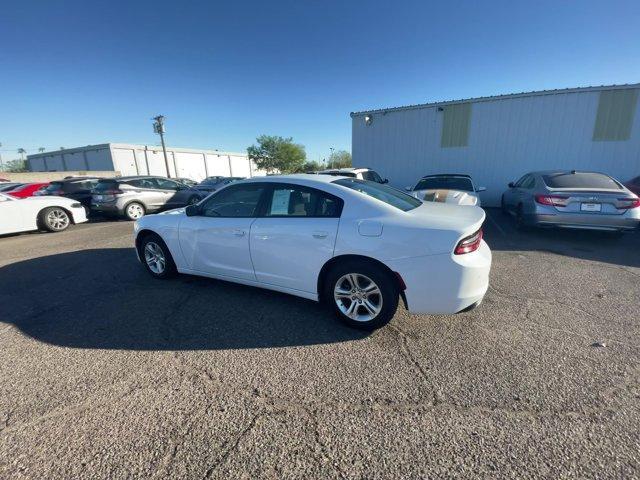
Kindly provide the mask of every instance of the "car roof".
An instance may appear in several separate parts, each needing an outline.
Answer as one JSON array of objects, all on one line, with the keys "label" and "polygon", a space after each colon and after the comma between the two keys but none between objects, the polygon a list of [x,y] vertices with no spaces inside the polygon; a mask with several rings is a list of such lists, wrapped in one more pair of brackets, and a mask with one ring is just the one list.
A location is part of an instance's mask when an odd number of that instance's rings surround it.
[{"label": "car roof", "polygon": [[467,174],[447,173],[445,174],[432,174],[423,176],[422,179],[428,178],[439,177],[461,177],[470,178],[471,180],[471,176]]},{"label": "car roof", "polygon": [[89,176],[85,177],[74,177],[57,180],[54,180],[48,183],[71,183],[81,181],[91,180],[102,179],[101,177]]}]

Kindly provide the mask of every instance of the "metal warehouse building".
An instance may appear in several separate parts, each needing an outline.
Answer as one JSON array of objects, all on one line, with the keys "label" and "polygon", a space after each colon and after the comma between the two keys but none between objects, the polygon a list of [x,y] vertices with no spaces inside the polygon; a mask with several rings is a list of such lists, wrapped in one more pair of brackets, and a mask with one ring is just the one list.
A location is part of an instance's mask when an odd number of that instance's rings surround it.
[{"label": "metal warehouse building", "polygon": [[[65,149],[31,155],[27,157],[29,171],[103,171],[114,170],[123,175],[153,175],[168,176],[162,148],[155,146],[109,143],[69,149]],[[184,177],[199,181],[209,176],[234,176],[247,177],[264,175],[267,173],[258,170],[254,162],[250,161],[246,154],[208,150],[199,150],[167,147],[167,155],[171,177]]]},{"label": "metal warehouse building", "polygon": [[593,87],[534,92],[433,103],[352,113],[352,152],[354,165],[373,168],[397,187],[413,185],[424,175],[438,173],[463,173],[472,175],[478,185],[488,187],[481,197],[484,205],[497,206],[508,182],[517,179],[528,171],[551,169],[576,169],[602,171],[624,181],[640,174],[640,119],[637,113],[640,84]]}]

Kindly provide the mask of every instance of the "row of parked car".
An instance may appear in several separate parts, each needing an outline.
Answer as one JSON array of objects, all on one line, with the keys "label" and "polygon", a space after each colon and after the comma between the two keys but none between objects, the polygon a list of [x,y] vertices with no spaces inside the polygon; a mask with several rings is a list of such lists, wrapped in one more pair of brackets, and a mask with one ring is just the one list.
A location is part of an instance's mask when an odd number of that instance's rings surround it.
[{"label": "row of parked car", "polygon": [[[52,231],[64,230],[69,224],[83,221],[75,212],[79,205],[84,209],[85,217],[92,212],[136,220],[148,213],[195,204],[214,191],[244,178],[216,176],[198,182],[185,178],[171,179],[159,176],[131,176],[114,178],[72,177],[47,183],[13,183],[0,179],[1,210],[8,213],[11,199],[40,198],[39,202],[24,203],[10,207],[17,212],[15,222],[2,221],[0,234],[42,228]],[[640,176],[624,184],[604,173],[575,171],[532,171],[509,185],[501,197],[502,211],[514,217],[518,227],[541,226],[626,231],[637,229],[640,222]],[[422,201],[474,206],[481,206],[479,193],[487,190],[465,174],[432,174],[420,178],[415,185],[404,187],[408,194]],[[345,177],[385,184],[389,181],[370,168],[343,168],[309,172],[314,174]],[[55,198],[63,197],[71,201],[68,214],[60,202],[45,201],[46,197]],[[43,212],[45,208],[59,208],[54,211]],[[18,213],[26,208],[35,212]]]},{"label": "row of parked car", "polygon": [[181,207],[196,203],[217,189],[243,178],[240,177],[210,177],[199,183],[188,179],[171,179],[159,176],[139,176],[108,178],[90,177],[72,177],[49,182],[19,183],[0,180],[0,234],[42,229],[54,232],[65,230],[71,223],[81,223],[87,221],[87,216],[94,213],[124,217],[134,221],[146,214],[162,210]]}]

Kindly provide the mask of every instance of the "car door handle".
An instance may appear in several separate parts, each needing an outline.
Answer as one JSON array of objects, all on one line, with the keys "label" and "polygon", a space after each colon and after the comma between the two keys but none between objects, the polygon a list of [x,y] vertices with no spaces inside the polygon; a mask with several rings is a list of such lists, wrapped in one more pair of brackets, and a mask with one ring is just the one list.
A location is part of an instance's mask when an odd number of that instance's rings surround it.
[{"label": "car door handle", "polygon": [[316,231],[314,232],[313,232],[312,236],[317,239],[323,239],[327,237],[328,236],[328,232],[320,231]]},{"label": "car door handle", "polygon": [[233,230],[233,235],[240,237],[244,236],[246,231],[237,229],[238,230]]}]

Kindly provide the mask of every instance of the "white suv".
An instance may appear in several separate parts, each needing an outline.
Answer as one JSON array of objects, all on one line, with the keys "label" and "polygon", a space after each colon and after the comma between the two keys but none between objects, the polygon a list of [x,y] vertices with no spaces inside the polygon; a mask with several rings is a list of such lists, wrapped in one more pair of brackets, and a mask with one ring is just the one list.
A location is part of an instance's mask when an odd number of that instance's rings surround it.
[{"label": "white suv", "polygon": [[365,180],[367,180],[382,184],[388,183],[388,179],[383,179],[377,172],[371,169],[367,168],[358,168],[348,167],[350,168],[331,169],[323,170],[316,173],[324,175],[343,176],[350,177]]}]

